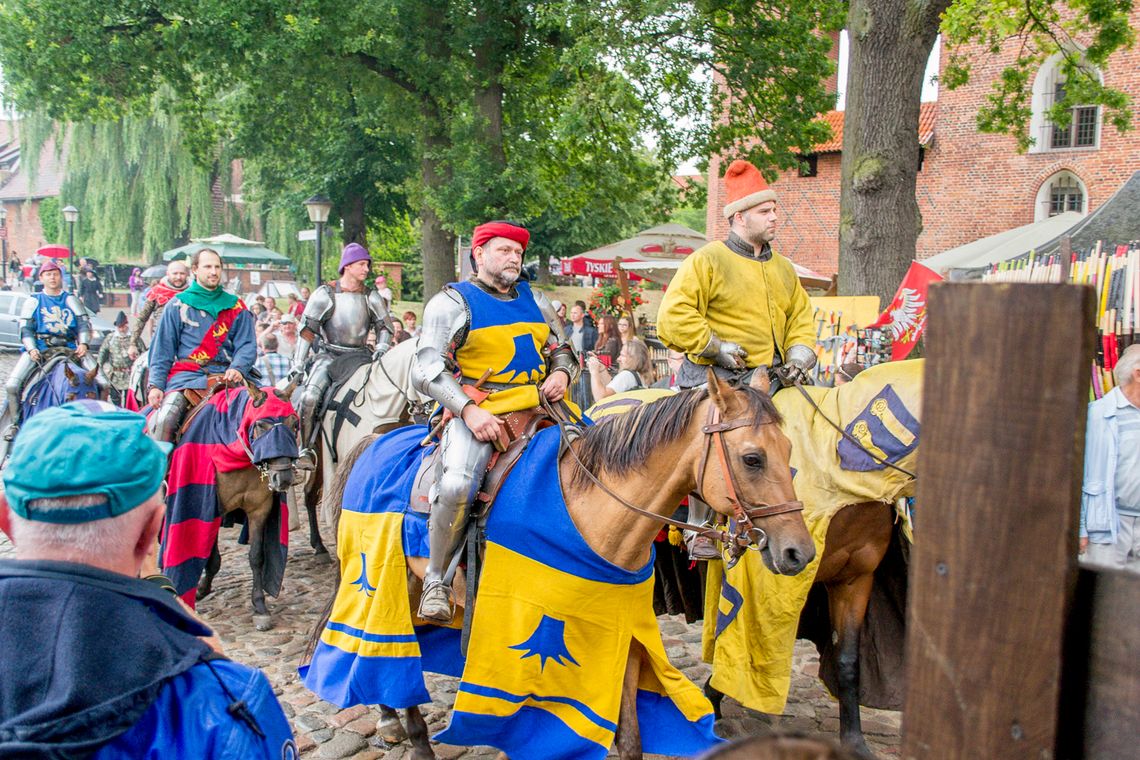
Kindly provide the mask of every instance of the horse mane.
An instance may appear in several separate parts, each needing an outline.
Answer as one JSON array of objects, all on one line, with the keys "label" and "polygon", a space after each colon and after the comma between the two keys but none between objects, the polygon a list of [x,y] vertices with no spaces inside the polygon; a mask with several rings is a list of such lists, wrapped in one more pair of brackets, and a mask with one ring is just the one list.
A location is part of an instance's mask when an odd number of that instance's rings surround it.
[{"label": "horse mane", "polygon": [[[707,388],[683,390],[642,405],[624,414],[614,414],[601,419],[595,426],[586,427],[577,454],[585,468],[575,468],[571,483],[576,488],[586,487],[589,483],[585,470],[597,475],[604,471],[615,476],[625,475],[641,467],[658,447],[668,445],[679,439],[688,427],[697,407],[710,396]],[[743,393],[748,405],[748,411],[754,427],[770,422],[778,424],[782,423],[782,418],[768,394],[747,385],[735,387],[736,392]]]}]

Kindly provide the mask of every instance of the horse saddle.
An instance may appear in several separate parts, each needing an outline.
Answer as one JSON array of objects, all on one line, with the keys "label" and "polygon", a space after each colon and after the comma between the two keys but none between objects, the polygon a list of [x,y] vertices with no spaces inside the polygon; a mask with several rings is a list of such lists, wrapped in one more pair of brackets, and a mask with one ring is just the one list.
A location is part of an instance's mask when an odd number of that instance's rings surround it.
[{"label": "horse saddle", "polygon": [[[505,422],[507,442],[503,451],[496,448],[490,459],[479,490],[470,508],[470,517],[481,520],[488,514],[495,498],[509,474],[518,461],[530,441],[539,430],[558,424],[557,420],[541,407],[506,414],[500,418]],[[433,444],[433,449],[422,461],[414,479],[410,506],[413,511],[425,514],[430,513],[430,489],[434,482],[442,449],[438,444]]]}]

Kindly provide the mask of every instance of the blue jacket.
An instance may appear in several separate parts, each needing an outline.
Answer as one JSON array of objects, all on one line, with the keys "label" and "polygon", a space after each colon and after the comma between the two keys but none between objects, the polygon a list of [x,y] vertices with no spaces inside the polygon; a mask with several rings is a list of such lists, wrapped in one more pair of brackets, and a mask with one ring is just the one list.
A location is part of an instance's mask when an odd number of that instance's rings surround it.
[{"label": "blue jacket", "polygon": [[241,311],[236,317],[219,353],[203,370],[182,372],[167,380],[174,361],[187,358],[200,344],[215,320],[209,313],[183,304],[177,296],[166,304],[150,348],[149,359],[149,385],[165,391],[189,388],[205,389],[207,375],[220,374],[229,369],[235,369],[248,379],[257,356],[254,317],[248,310]]},{"label": "blue jacket", "polygon": [[1123,404],[1129,404],[1118,386],[1100,399],[1089,404],[1086,433],[1085,458],[1080,521],[1080,537],[1088,537],[1091,543],[1114,544],[1117,539],[1119,520],[1116,507],[1115,483],[1117,464],[1119,435],[1116,410]]},{"label": "blue jacket", "polygon": [[0,564],[0,649],[4,654],[4,678],[0,679],[0,757],[79,758],[281,758],[293,747],[290,727],[264,676],[257,670],[219,658],[199,638],[210,630],[183,611],[169,593],[148,582],[83,565],[63,562],[2,560]]}]

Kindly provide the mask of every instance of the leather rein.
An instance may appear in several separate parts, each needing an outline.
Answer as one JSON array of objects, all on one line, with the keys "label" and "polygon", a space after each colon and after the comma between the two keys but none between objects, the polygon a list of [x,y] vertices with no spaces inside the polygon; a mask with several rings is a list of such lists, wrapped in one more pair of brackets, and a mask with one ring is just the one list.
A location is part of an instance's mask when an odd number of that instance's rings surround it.
[{"label": "leather rein", "polygon": [[728,459],[723,437],[724,432],[754,424],[752,419],[743,417],[721,422],[720,409],[710,401],[707,419],[700,431],[706,435],[706,443],[702,453],[697,489],[691,493],[707,503],[703,495],[704,475],[711,449],[715,450],[727,491],[727,498],[733,510],[733,520],[727,532],[706,524],[699,525],[663,516],[634,505],[617,494],[593,474],[579,458],[567,435],[565,423],[559,425],[562,441],[575,463],[591,482],[624,507],[637,514],[663,524],[687,530],[724,544],[726,549],[740,552],[746,549],[761,550],[767,545],[767,534],[753,524],[753,520],[803,510],[803,502],[796,500],[769,505],[765,504],[753,505],[740,498],[736,477]]}]

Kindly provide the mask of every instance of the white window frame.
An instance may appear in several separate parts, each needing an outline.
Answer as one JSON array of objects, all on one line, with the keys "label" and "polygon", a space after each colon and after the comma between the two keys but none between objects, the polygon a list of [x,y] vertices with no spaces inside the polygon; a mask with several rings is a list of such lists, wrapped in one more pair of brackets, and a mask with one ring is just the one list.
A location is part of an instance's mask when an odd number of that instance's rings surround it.
[{"label": "white window frame", "polygon": [[[1077,112],[1083,106],[1077,106],[1070,110],[1070,122],[1068,126],[1070,136],[1069,145],[1053,147],[1053,139],[1056,126],[1048,117],[1047,112],[1053,106],[1058,84],[1064,84],[1061,78],[1061,66],[1064,56],[1059,52],[1045,60],[1034,79],[1031,98],[1030,137],[1034,140],[1029,149],[1029,153],[1053,153],[1061,151],[1089,151],[1099,149],[1102,124],[1101,108],[1096,107],[1096,121],[1093,144],[1084,146],[1072,146],[1077,132]],[[1102,81],[1102,73],[1097,69],[1089,67]]]},{"label": "white window frame", "polygon": [[1083,216],[1088,215],[1089,197],[1087,187],[1081,178],[1071,171],[1067,170],[1062,170],[1051,175],[1041,183],[1035,198],[1034,211],[1034,222],[1043,221],[1055,215],[1052,211],[1052,198],[1054,187],[1063,181],[1076,188],[1081,192],[1081,209],[1064,209],[1068,210],[1076,210]]}]

